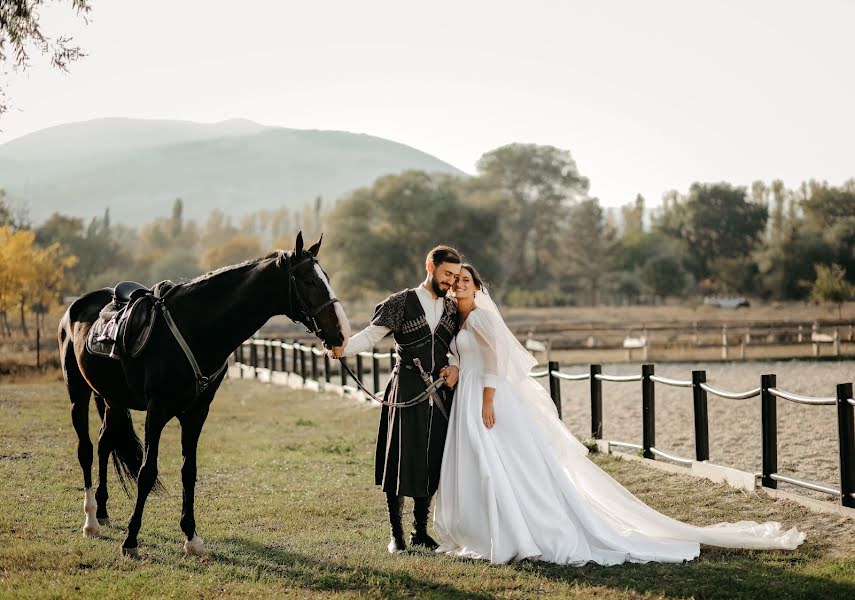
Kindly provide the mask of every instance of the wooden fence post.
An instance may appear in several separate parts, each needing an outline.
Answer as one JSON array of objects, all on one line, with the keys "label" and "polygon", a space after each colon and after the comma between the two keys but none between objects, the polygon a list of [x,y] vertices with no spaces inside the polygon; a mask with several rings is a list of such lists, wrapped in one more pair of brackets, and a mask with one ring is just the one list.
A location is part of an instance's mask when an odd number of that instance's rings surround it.
[{"label": "wooden fence post", "polygon": [[727,326],[725,323],[722,327],[721,340],[721,359],[728,359],[728,345],[727,330]]},{"label": "wooden fence post", "polygon": [[257,379],[258,358],[258,354],[256,340],[253,338],[252,343],[250,350],[250,358],[252,370],[252,375],[253,379]]},{"label": "wooden fence post", "polygon": [[319,380],[318,373],[318,364],[316,350],[316,344],[312,344],[309,350],[311,361],[311,370],[312,380],[317,381]]},{"label": "wooden fence post", "polygon": [[292,372],[295,374],[299,374],[298,367],[299,356],[300,352],[299,347],[299,341],[295,339],[292,342]]},{"label": "wooden fence post", "polygon": [[772,374],[761,375],[761,432],[762,454],[762,486],[777,490],[777,482],[770,476],[777,473],[777,441],[776,398],[769,392],[769,388],[776,387],[776,375]]},{"label": "wooden fence post", "polygon": [[356,373],[357,379],[361,382],[363,381],[363,377],[364,373],[363,372],[364,366],[363,361],[363,357],[361,353],[356,353]]},{"label": "wooden fence post", "polygon": [[547,363],[549,380],[550,394],[558,412],[559,420],[562,416],[561,387],[560,379],[552,374],[554,372],[558,372],[560,369],[558,361],[551,361]]},{"label": "wooden fence post", "polygon": [[331,360],[329,354],[325,352],[324,355],[324,381],[327,383],[331,383]]},{"label": "wooden fence post", "polygon": [[299,351],[300,359],[300,376],[303,381],[304,385],[307,378],[306,351],[307,349],[304,345],[300,344],[300,353]]},{"label": "wooden fence post", "polygon": [[376,348],[372,347],[371,349],[372,359],[372,369],[373,391],[375,395],[379,394],[380,389],[379,357],[378,359],[377,354]]},{"label": "wooden fence post", "polygon": [[650,378],[654,373],[654,364],[646,364],[642,366],[642,394],[643,456],[646,458],[653,459],[654,455],[650,448],[655,447],[655,398],[654,383]]},{"label": "wooden fence post", "polygon": [[837,403],[839,451],[840,485],[841,496],[840,501],[841,505],[851,508],[855,508],[855,407],[849,403],[849,399],[853,397],[853,383],[837,384]]},{"label": "wooden fence post", "polygon": [[695,437],[696,461],[703,461],[709,460],[709,444],[708,423],[707,392],[699,385],[706,382],[706,371],[701,370],[692,372]]},{"label": "wooden fence post", "polygon": [[281,353],[280,356],[280,368],[282,372],[287,374],[287,355],[284,340],[280,338],[279,341]]},{"label": "wooden fence post", "polygon": [[591,430],[593,439],[602,439],[603,433],[602,398],[602,381],[595,376],[601,374],[602,370],[602,366],[598,364],[591,364],[590,369],[591,414]]}]

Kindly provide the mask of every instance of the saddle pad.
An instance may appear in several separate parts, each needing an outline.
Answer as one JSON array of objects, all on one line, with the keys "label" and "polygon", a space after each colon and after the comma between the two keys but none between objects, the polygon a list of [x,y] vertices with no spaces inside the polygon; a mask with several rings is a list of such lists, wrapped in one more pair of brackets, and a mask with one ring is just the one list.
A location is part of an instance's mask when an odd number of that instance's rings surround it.
[{"label": "saddle pad", "polygon": [[116,340],[105,334],[109,326],[116,326],[115,322],[111,320],[98,319],[92,326],[86,339],[86,350],[90,353],[95,355],[117,360],[121,357],[116,350]]},{"label": "saddle pad", "polygon": [[86,347],[89,352],[96,355],[118,360],[123,357],[135,358],[143,351],[147,344],[156,321],[156,310],[153,298],[149,295],[135,299],[131,304],[121,307],[116,313],[109,304],[101,313],[102,317],[109,315],[109,318],[99,318],[92,326],[86,341]]}]

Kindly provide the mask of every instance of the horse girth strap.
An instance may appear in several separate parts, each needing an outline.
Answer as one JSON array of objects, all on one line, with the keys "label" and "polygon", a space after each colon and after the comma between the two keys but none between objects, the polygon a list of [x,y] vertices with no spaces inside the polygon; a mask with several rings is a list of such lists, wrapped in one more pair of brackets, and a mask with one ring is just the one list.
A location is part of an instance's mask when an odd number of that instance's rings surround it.
[{"label": "horse girth strap", "polygon": [[228,363],[227,360],[211,377],[203,375],[193,353],[173,319],[164,301],[164,298],[158,298],[157,303],[172,334],[184,353],[190,364],[195,376],[196,397],[200,396],[207,389],[210,384],[220,376],[227,367]]},{"label": "horse girth strap", "polygon": [[444,405],[438,397],[437,390],[446,383],[446,378],[440,377],[434,381],[429,383],[428,387],[422,392],[414,398],[401,402],[397,402],[389,401],[370,392],[346,363],[342,357],[341,365],[354,381],[360,390],[373,400],[385,406],[393,408],[409,408],[417,405],[432,397],[439,409],[448,421],[448,415],[445,409]]}]

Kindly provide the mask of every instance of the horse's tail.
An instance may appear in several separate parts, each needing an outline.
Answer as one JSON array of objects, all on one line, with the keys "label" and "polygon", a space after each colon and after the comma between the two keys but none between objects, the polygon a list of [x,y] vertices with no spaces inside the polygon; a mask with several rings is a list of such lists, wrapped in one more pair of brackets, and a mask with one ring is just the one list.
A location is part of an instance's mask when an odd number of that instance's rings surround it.
[{"label": "horse's tail", "polygon": [[[104,422],[105,432],[110,438],[112,445],[112,456],[118,480],[126,494],[131,497],[128,481],[136,483],[143,460],[144,453],[143,446],[133,427],[132,417],[128,408],[108,408]],[[155,493],[164,491],[164,488],[158,477],[152,490]]]}]

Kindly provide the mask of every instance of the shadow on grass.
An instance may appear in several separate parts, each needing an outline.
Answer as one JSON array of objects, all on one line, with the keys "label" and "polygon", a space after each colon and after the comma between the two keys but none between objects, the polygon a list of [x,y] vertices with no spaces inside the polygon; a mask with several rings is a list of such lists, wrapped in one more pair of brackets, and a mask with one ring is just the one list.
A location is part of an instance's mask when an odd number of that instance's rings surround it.
[{"label": "shadow on grass", "polygon": [[[631,563],[608,567],[592,565],[576,568],[526,561],[517,566],[519,571],[570,584],[606,587],[621,590],[627,590],[640,594],[655,594],[667,597],[726,598],[855,598],[855,585],[799,572],[800,564],[814,562],[802,553],[725,550],[703,548],[701,557],[687,564]],[[828,565],[830,572],[851,571],[855,566],[848,558]]]},{"label": "shadow on grass", "polygon": [[284,579],[291,585],[317,591],[350,591],[377,594],[381,597],[390,599],[419,597],[493,599],[492,595],[462,590],[453,586],[414,577],[405,571],[405,566],[395,569],[380,569],[363,566],[344,565],[317,559],[270,545],[242,538],[230,537],[218,541],[218,551],[211,554],[210,558],[213,562],[254,572],[255,580]]}]

